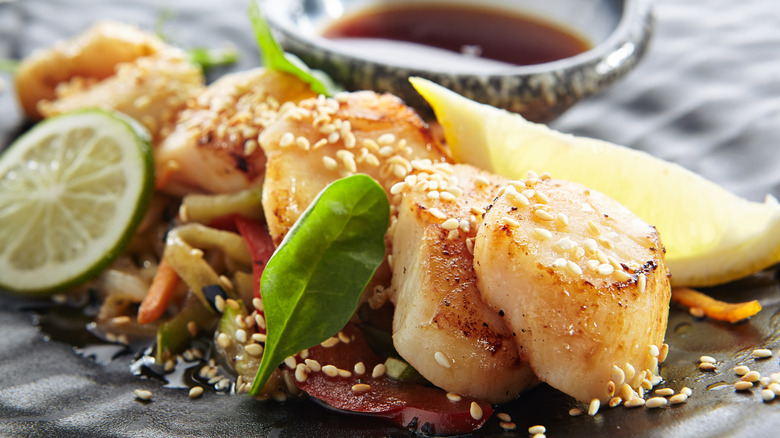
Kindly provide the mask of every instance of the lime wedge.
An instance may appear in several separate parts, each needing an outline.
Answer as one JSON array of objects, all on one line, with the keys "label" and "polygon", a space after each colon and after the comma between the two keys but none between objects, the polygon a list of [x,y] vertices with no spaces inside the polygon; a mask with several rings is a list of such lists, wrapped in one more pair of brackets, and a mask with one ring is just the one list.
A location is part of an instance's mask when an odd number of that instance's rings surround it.
[{"label": "lime wedge", "polygon": [[15,141],[0,157],[0,288],[23,293],[52,292],[87,280],[116,258],[130,238],[143,215],[153,192],[154,182],[153,156],[148,133],[136,122],[122,114],[90,109],[57,116],[40,123]]},{"label": "lime wedge", "polygon": [[470,100],[432,82],[419,78],[411,78],[412,84],[433,108],[455,160],[477,166],[511,178],[524,178],[529,170],[548,172],[554,177],[577,182],[604,193],[620,202],[650,224],[656,226],[667,251],[666,259],[674,286],[712,286],[741,278],[780,262],[780,206],[772,197],[761,203],[748,201],[680,166],[633,149],[599,140],[565,134],[526,120],[518,115]]}]

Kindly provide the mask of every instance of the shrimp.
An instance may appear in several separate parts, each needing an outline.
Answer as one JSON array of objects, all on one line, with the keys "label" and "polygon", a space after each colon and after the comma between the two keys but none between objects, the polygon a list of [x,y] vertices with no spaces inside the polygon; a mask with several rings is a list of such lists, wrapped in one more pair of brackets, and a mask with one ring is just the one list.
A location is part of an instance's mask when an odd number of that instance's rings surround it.
[{"label": "shrimp", "polygon": [[157,177],[157,188],[172,194],[184,194],[192,192],[231,193],[260,185],[265,175],[266,158],[258,143],[259,137],[267,125],[273,124],[279,116],[280,107],[287,102],[293,103],[316,96],[304,82],[289,74],[272,70],[258,68],[221,77],[196,97],[188,102],[155,150]]},{"label": "shrimp", "polygon": [[38,50],[22,61],[16,75],[15,84],[19,100],[26,114],[33,119],[49,117],[79,108],[98,107],[120,111],[142,123],[156,140],[161,129],[173,120],[177,112],[189,98],[200,92],[205,81],[199,66],[191,64],[183,51],[168,45],[152,34],[131,25],[110,21],[100,21],[80,35],[57,44],[50,48]]},{"label": "shrimp", "polygon": [[642,391],[660,382],[657,363],[663,359],[663,340],[667,324],[670,294],[669,274],[663,258],[664,249],[657,231],[623,206],[605,195],[576,184],[530,174],[527,180],[511,182],[503,187],[480,223],[474,243],[474,267],[481,296],[493,310],[502,314],[511,330],[517,335],[514,339],[540,380],[582,401],[598,399],[603,403],[617,394],[625,401],[641,395]]},{"label": "shrimp", "polygon": [[393,276],[389,298],[395,305],[393,324],[393,343],[400,355],[432,383],[450,392],[472,396],[494,403],[509,401],[537,381],[529,365],[515,343],[512,331],[500,313],[493,311],[481,298],[473,265],[472,249],[477,225],[498,184],[504,183],[505,179],[466,165],[433,164],[429,161],[413,161],[415,172],[393,188],[392,192],[402,196],[397,219],[391,226]]}]

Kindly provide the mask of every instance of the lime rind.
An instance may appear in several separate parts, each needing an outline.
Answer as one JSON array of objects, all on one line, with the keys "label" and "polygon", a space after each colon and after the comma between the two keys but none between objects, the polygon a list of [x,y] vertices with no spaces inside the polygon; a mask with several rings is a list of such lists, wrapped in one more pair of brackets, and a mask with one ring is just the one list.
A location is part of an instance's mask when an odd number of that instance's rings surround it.
[{"label": "lime rind", "polygon": [[[149,133],[139,123],[122,114],[99,109],[86,109],[65,114],[45,120],[17,139],[0,158],[0,288],[19,293],[36,294],[52,293],[84,282],[94,276],[117,258],[126,246],[145,213],[154,191],[154,162]],[[84,140],[82,147],[74,148],[65,144]],[[115,197],[111,192],[119,190],[120,195]]]}]

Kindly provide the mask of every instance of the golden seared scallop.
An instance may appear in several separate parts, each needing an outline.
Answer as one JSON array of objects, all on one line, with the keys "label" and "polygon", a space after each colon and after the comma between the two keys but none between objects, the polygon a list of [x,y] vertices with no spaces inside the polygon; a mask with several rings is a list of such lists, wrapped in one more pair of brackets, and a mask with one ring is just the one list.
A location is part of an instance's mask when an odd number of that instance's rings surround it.
[{"label": "golden seared scallop", "polygon": [[616,394],[626,400],[659,381],[657,364],[667,324],[670,294],[669,274],[663,259],[664,250],[657,232],[622,205],[602,194],[578,184],[537,176],[532,173],[527,180],[513,181],[502,188],[480,225],[474,245],[474,266],[481,295],[494,311],[504,314],[509,327],[517,335],[515,339],[539,379],[581,401],[606,400]]},{"label": "golden seared scallop", "polygon": [[478,224],[497,187],[506,180],[466,165],[435,164],[428,160],[412,161],[414,172],[391,189],[393,196],[401,196],[397,219],[391,225],[389,233],[393,249],[391,263],[393,272],[390,299],[395,305],[393,324],[393,342],[400,355],[433,384],[450,392],[472,396],[495,403],[510,401],[536,380],[514,341],[512,331],[502,316],[483,301],[478,290],[473,264],[472,246]]},{"label": "golden seared scallop", "polygon": [[445,156],[427,126],[415,112],[395,96],[366,91],[350,93],[342,93],[333,98],[319,97],[305,100],[282,109],[278,121],[267,127],[260,137],[260,144],[267,157],[266,173],[263,191],[263,204],[270,233],[277,244],[320,191],[333,181],[357,173],[363,173],[375,178],[387,191],[395,183],[404,179],[412,170],[410,161],[416,159],[445,160]]}]

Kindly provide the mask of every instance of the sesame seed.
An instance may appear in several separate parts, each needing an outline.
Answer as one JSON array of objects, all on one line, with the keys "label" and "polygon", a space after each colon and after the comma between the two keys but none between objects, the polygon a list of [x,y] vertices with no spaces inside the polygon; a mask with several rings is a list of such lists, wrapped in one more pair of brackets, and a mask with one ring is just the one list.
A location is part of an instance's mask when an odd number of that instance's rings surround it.
[{"label": "sesame seed", "polygon": [[353,369],[354,373],[358,375],[362,375],[365,374],[366,370],[365,364],[363,362],[359,362],[354,365]]},{"label": "sesame seed", "polygon": [[619,367],[615,365],[613,365],[611,372],[611,378],[614,383],[618,386],[622,385],[625,381],[625,374],[623,370]]},{"label": "sesame seed", "polygon": [[714,364],[718,362],[717,361],[714,357],[705,355],[699,358],[699,361],[703,363],[710,363]]},{"label": "sesame seed", "polygon": [[692,393],[692,389],[688,387],[683,387],[680,391],[681,394],[685,394],[687,397],[691,397]]},{"label": "sesame seed", "polygon": [[605,276],[610,275],[614,272],[614,267],[610,264],[609,264],[604,263],[599,265],[598,269],[598,273]]},{"label": "sesame seed", "polygon": [[568,271],[572,274],[578,276],[582,276],[583,272],[579,265],[572,261],[568,261],[566,267]]},{"label": "sesame seed", "polygon": [[631,280],[633,277],[628,273],[622,270],[616,270],[614,273],[617,278],[618,281],[622,281],[623,282]]},{"label": "sesame seed", "polygon": [[344,333],[342,332],[338,332],[337,336],[339,340],[340,341],[345,344],[349,344],[351,342],[351,338]]},{"label": "sesame seed", "polygon": [[668,400],[666,398],[660,397],[651,397],[653,398],[649,398],[645,403],[646,408],[658,408],[666,406],[668,404]]},{"label": "sesame seed", "polygon": [[773,354],[771,350],[767,349],[757,349],[753,350],[752,355],[754,358],[761,359],[772,357]]},{"label": "sesame seed", "polygon": [[454,218],[449,218],[451,219],[448,219],[443,223],[440,225],[446,230],[453,230],[459,228],[460,224],[459,220]]},{"label": "sesame seed", "polygon": [[573,250],[578,247],[577,243],[567,236],[566,236],[556,242],[554,245],[556,248],[562,251],[569,251]]},{"label": "sesame seed", "polygon": [[639,397],[635,398],[633,398],[623,403],[623,405],[627,408],[634,408],[644,406],[646,403],[644,399]]},{"label": "sesame seed", "polygon": [[742,381],[749,382],[753,383],[760,380],[760,373],[757,371],[751,371],[746,374],[746,375],[742,376]]},{"label": "sesame seed", "polygon": [[[668,355],[669,349],[669,345],[665,343],[661,345],[658,358],[659,362],[664,362],[666,359]],[[644,274],[640,274],[640,277],[644,276]]]},{"label": "sesame seed", "polygon": [[175,362],[174,359],[169,359],[165,362],[164,366],[164,370],[167,372],[169,372],[173,370],[175,366]]},{"label": "sesame seed", "polygon": [[587,223],[587,228],[590,233],[595,236],[599,236],[601,233],[601,231],[596,223],[591,220],[590,219]]},{"label": "sesame seed", "polygon": [[741,376],[743,376],[750,372],[750,371],[749,367],[742,365],[740,366],[734,367],[733,371],[734,371],[736,375]]},{"label": "sesame seed", "polygon": [[457,239],[460,237],[460,233],[458,229],[457,229],[449,231],[447,238],[447,239],[452,241]]},{"label": "sesame seed", "polygon": [[508,413],[502,412],[501,412],[496,415],[497,417],[500,421],[509,422],[513,419],[511,417]]},{"label": "sesame seed", "polygon": [[511,431],[516,429],[516,424],[510,421],[499,421],[499,426],[506,431]]},{"label": "sesame seed", "polygon": [[565,259],[561,258],[558,258],[552,262],[552,267],[556,269],[561,269],[566,267],[568,263],[569,262]]},{"label": "sesame seed", "polygon": [[546,229],[540,228],[535,228],[534,231],[534,237],[540,240],[548,240],[552,238],[552,232]]},{"label": "sesame seed", "polygon": [[672,404],[679,404],[687,401],[688,397],[687,395],[683,393],[679,393],[674,395],[669,398],[669,403]]},{"label": "sesame seed", "polygon": [[479,175],[474,178],[474,181],[475,187],[480,188],[484,188],[490,185],[489,180],[485,177],[481,175]]},{"label": "sesame seed", "polygon": [[371,389],[370,385],[363,383],[360,383],[356,384],[351,387],[351,391],[355,394],[362,394],[369,391]]},{"label": "sesame seed", "polygon": [[135,389],[134,391],[134,395],[137,399],[142,400],[149,400],[151,399],[153,395],[151,391],[140,389]]},{"label": "sesame seed", "polygon": [[192,387],[189,391],[189,397],[194,399],[199,397],[203,394],[204,390],[205,389],[201,386],[194,386],[196,387]]},{"label": "sesame seed", "polygon": [[624,384],[620,386],[620,388],[619,395],[625,400],[629,400],[634,399],[636,395],[633,389],[628,383],[624,383]]},{"label": "sesame seed", "polygon": [[555,218],[552,214],[545,210],[541,209],[538,209],[534,211],[534,215],[538,218],[545,221],[551,221]]},{"label": "sesame seed", "polygon": [[434,355],[434,358],[439,365],[445,368],[446,368],[450,369],[451,365],[449,358],[443,353],[441,351],[437,351]]},{"label": "sesame seed", "polygon": [[338,166],[338,162],[334,159],[331,157],[327,156],[323,156],[322,158],[322,162],[324,166],[327,170],[335,170]]},{"label": "sesame seed", "polygon": [[458,402],[462,400],[462,398],[460,395],[453,393],[449,392],[445,394],[447,395],[446,396],[450,402]]},{"label": "sesame seed", "polygon": [[649,379],[645,378],[646,379],[643,379],[640,385],[642,389],[648,390],[652,389],[653,386],[651,381]]},{"label": "sesame seed", "polygon": [[[640,293],[644,293],[646,291],[647,279],[646,274],[642,273],[638,275],[637,285]],[[662,359],[658,359],[662,361],[664,360]],[[667,346],[667,350],[668,352],[668,348]]]},{"label": "sesame seed", "polygon": [[618,396],[613,396],[615,397],[611,397],[608,403],[609,408],[613,408],[621,404],[622,402],[622,398]]},{"label": "sesame seed", "polygon": [[187,324],[187,329],[189,333],[193,337],[197,335],[198,331],[198,327],[196,322],[194,321],[189,321]]},{"label": "sesame seed", "polygon": [[561,226],[565,227],[569,225],[569,219],[567,215],[563,213],[558,213],[556,216],[556,222]]},{"label": "sesame seed", "polygon": [[289,369],[295,369],[297,365],[297,361],[294,356],[287,356],[289,357],[285,358],[284,363]]},{"label": "sesame seed", "polygon": [[256,357],[260,357],[263,353],[263,346],[259,344],[250,344],[245,347],[245,351],[251,356]]},{"label": "sesame seed", "polygon": [[304,362],[307,367],[313,372],[318,372],[322,370],[322,367],[319,362],[313,359],[305,359]]},{"label": "sesame seed", "polygon": [[530,435],[534,435],[542,433],[546,433],[546,429],[545,426],[541,425],[536,425],[529,427],[528,432]]},{"label": "sesame seed", "polygon": [[457,199],[456,195],[455,195],[448,191],[443,191],[438,193],[441,200],[447,201],[449,202],[453,201]]},{"label": "sesame seed", "polygon": [[325,374],[330,377],[335,377],[339,375],[339,371],[338,368],[333,365],[328,364],[328,365],[323,366],[321,367],[321,371]]},{"label": "sesame seed", "polygon": [[302,364],[297,364],[295,368],[295,377],[296,381],[301,382],[301,383],[306,381],[308,377],[306,365]]},{"label": "sesame seed", "polygon": [[[266,324],[265,319],[263,315],[258,313],[259,314],[255,314],[255,321],[258,327],[262,329],[266,329]],[[262,341],[260,342],[264,342],[266,341]]]},{"label": "sesame seed", "polygon": [[307,137],[300,136],[298,137],[297,137],[295,142],[297,147],[305,151],[309,151],[311,148],[311,144]]},{"label": "sesame seed", "polygon": [[234,334],[235,339],[240,343],[246,343],[247,339],[247,333],[245,330],[241,329],[237,329]]},{"label": "sesame seed", "polygon": [[217,337],[217,343],[220,347],[225,348],[231,347],[230,346],[232,342],[230,338],[227,334],[223,333],[220,333]]},{"label": "sesame seed", "polygon": [[739,391],[743,391],[748,390],[753,388],[753,384],[751,382],[743,381],[739,381],[735,382],[733,386],[734,386],[735,390]]},{"label": "sesame seed", "polygon": [[699,318],[705,317],[705,313],[703,309],[698,307],[691,307],[689,310],[689,314],[694,317]]},{"label": "sesame seed", "polygon": [[769,384],[771,381],[770,377],[764,376],[765,377],[761,377],[759,380],[760,383],[763,388],[767,388]]},{"label": "sesame seed", "polygon": [[472,401],[470,407],[470,414],[472,418],[476,420],[480,420],[483,416],[483,411],[480,405],[476,402]]},{"label": "sesame seed", "polygon": [[252,303],[254,308],[258,310],[258,311],[262,311],[263,310],[263,306],[262,301],[260,298],[253,298]]},{"label": "sesame seed", "polygon": [[773,400],[776,396],[775,392],[771,390],[767,389],[763,389],[761,392],[762,398],[765,401],[769,401]]},{"label": "sesame seed", "polygon": [[767,389],[772,390],[776,395],[780,395],[780,383],[774,382],[773,382],[768,385]]},{"label": "sesame seed", "polygon": [[446,218],[446,214],[445,216],[439,209],[434,207],[427,210],[433,216],[439,219],[444,219]]},{"label": "sesame seed", "polygon": [[508,190],[505,192],[508,198],[514,203],[520,206],[525,207],[530,205],[529,199],[524,194],[517,192],[512,186],[508,186],[513,190]]},{"label": "sesame seed", "polygon": [[279,146],[281,147],[285,147],[289,146],[295,141],[295,137],[293,133],[289,132],[285,132],[282,136],[279,141]]},{"label": "sesame seed", "polygon": [[325,348],[330,348],[334,346],[339,343],[339,339],[336,337],[331,337],[321,343],[320,345]]},{"label": "sesame seed", "polygon": [[224,298],[220,295],[216,295],[215,300],[215,307],[219,313],[224,313],[225,307],[225,302]]},{"label": "sesame seed", "polygon": [[395,135],[391,133],[387,133],[383,134],[376,140],[379,145],[388,145],[394,143],[395,143],[396,139]]},{"label": "sesame seed", "polygon": [[600,407],[600,400],[596,398],[592,399],[589,405],[588,411],[588,415],[593,416],[597,414]]},{"label": "sesame seed", "polygon": [[506,216],[502,218],[502,222],[506,225],[515,228],[521,227],[521,223],[517,220],[513,218]]},{"label": "sesame seed", "polygon": [[372,377],[374,378],[378,378],[383,376],[386,372],[386,366],[382,363],[375,365],[372,371]]},{"label": "sesame seed", "polygon": [[674,390],[670,388],[661,388],[654,391],[656,395],[663,396],[669,396],[674,395]]},{"label": "sesame seed", "polygon": [[582,409],[578,408],[571,408],[568,413],[569,413],[569,415],[573,417],[578,416],[583,414],[583,413]]}]

